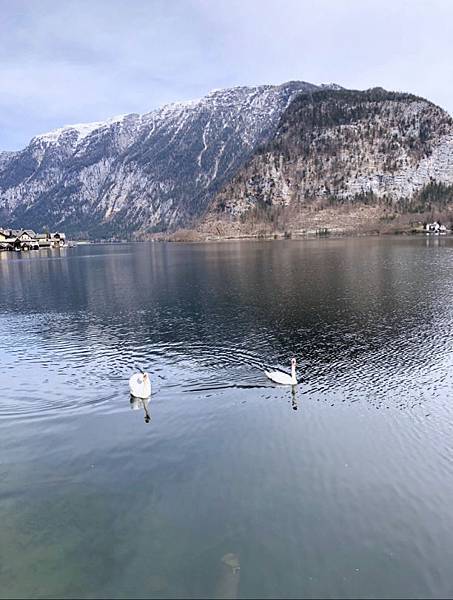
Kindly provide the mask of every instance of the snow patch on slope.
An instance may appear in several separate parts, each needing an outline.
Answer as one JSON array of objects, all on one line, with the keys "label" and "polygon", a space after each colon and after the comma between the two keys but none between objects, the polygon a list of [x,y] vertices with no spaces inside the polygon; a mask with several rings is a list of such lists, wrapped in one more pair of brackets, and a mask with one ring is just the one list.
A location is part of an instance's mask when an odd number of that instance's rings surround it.
[{"label": "snow patch on slope", "polygon": [[123,114],[108,119],[104,121],[66,125],[46,133],[40,134],[34,137],[32,141],[36,141],[37,140],[52,143],[58,142],[61,136],[67,133],[73,132],[77,134],[77,143],[81,141],[93,132],[104,127],[107,127],[113,124],[122,122],[129,115]]}]

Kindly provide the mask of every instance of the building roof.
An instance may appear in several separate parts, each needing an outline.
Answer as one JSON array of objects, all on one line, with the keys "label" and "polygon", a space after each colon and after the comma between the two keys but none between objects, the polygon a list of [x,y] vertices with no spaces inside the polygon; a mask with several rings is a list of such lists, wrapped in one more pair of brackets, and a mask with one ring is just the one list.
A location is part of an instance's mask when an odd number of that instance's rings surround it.
[{"label": "building roof", "polygon": [[5,242],[14,240],[17,238],[19,238],[25,234],[33,240],[50,240],[66,240],[66,236],[65,233],[59,232],[55,232],[51,233],[47,232],[41,233],[37,233],[31,229],[13,229],[7,228],[7,229],[0,227],[0,236],[7,238],[8,239],[2,240]]}]

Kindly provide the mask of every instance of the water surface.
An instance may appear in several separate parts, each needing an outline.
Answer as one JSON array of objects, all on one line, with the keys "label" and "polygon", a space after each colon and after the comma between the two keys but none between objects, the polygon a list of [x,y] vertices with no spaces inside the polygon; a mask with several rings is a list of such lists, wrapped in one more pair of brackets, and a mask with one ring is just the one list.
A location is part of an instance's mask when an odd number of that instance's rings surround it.
[{"label": "water surface", "polygon": [[[164,243],[82,247],[20,254],[0,253],[0,529],[0,597],[208,597],[225,594],[240,597],[450,597],[453,593],[453,551],[452,344],[453,239],[402,238],[230,243],[185,245]],[[143,406],[131,406],[126,382],[137,364],[147,369],[152,377],[151,421],[145,424]],[[292,355],[298,359],[301,383],[295,397],[290,389],[275,387],[262,376],[266,366],[288,368]],[[221,559],[230,553],[241,567],[233,569]]]}]

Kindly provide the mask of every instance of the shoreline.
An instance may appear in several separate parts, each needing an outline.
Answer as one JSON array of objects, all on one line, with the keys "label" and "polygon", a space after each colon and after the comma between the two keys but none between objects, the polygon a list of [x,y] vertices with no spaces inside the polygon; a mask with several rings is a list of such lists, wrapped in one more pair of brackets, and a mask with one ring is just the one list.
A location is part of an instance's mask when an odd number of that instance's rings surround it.
[{"label": "shoreline", "polygon": [[314,233],[306,234],[298,234],[286,235],[282,234],[262,235],[245,234],[238,236],[222,236],[216,237],[212,236],[200,237],[190,239],[162,236],[139,240],[123,240],[119,242],[106,240],[104,241],[85,241],[81,243],[74,242],[73,246],[67,246],[65,248],[83,246],[122,246],[130,244],[159,244],[163,243],[176,244],[219,244],[227,242],[268,242],[328,240],[352,239],[375,238],[379,237],[386,238],[391,238],[395,237],[402,238],[441,239],[447,239],[453,237],[453,232],[449,231],[448,233],[440,234],[425,232],[399,231],[392,231],[388,232],[346,232],[342,233],[338,232],[319,235]]},{"label": "shoreline", "polygon": [[384,237],[382,238],[399,237],[403,238],[412,237],[417,237],[427,239],[445,239],[453,236],[453,231],[440,234],[422,231],[392,231],[382,232],[378,231],[360,232],[342,232],[338,231],[319,234],[315,233],[307,233],[303,234],[295,232],[288,234],[245,234],[234,236],[214,236],[210,235],[202,236],[179,236],[176,234],[143,240],[138,242],[151,242],[160,243],[164,242],[173,243],[217,243],[237,241],[291,241],[339,239],[351,238],[350,239]]}]

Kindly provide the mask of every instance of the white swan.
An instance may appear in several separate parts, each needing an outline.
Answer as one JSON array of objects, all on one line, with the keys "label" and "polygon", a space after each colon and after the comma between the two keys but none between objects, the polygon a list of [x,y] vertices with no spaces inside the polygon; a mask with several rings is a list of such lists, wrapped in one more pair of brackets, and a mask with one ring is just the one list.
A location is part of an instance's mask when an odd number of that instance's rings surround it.
[{"label": "white swan", "polygon": [[265,371],[266,376],[274,382],[278,384],[285,385],[291,385],[293,386],[298,384],[296,376],[296,359],[292,357],[291,362],[291,375],[277,370],[273,371]]},{"label": "white swan", "polygon": [[145,399],[151,397],[151,384],[149,375],[145,372],[141,371],[140,373],[136,373],[131,376],[129,380],[129,389],[131,395],[137,398]]}]

